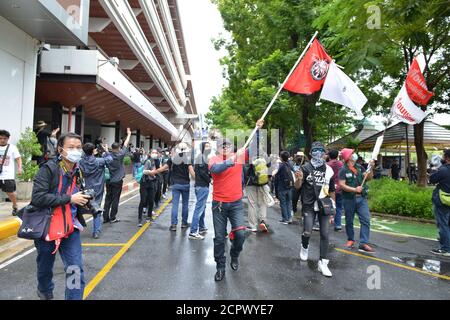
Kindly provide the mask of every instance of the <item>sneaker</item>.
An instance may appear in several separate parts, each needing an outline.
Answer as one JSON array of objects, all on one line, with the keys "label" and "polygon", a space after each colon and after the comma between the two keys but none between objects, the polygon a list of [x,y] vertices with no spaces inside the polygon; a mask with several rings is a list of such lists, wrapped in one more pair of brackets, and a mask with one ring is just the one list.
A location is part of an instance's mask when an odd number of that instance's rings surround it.
[{"label": "sneaker", "polygon": [[329,260],[325,259],[320,259],[318,263],[318,271],[322,273],[324,276],[328,277],[332,277],[332,274],[328,267]]},{"label": "sneaker", "polygon": [[231,260],[230,265],[233,270],[236,271],[238,270],[239,266],[238,258],[232,257],[231,256]]},{"label": "sneaker", "polygon": [[309,248],[307,248],[305,249],[302,244],[301,246],[300,257],[300,259],[303,261],[307,261],[308,257],[308,254]]},{"label": "sneaker", "polygon": [[45,294],[41,292],[38,289],[37,294],[41,301],[42,300],[53,300],[54,298],[53,294],[52,293],[48,294]]},{"label": "sneaker", "polygon": [[153,216],[149,217],[146,217],[146,222],[153,222],[154,220]]},{"label": "sneaker", "polygon": [[288,225],[288,222],[284,220],[280,220],[279,223],[286,225]]},{"label": "sneaker", "polygon": [[450,252],[448,252],[442,249],[434,249],[430,251],[430,252],[434,254],[443,256],[448,257],[450,257]]},{"label": "sneaker", "polygon": [[163,199],[167,199],[166,195],[164,193],[162,196]]},{"label": "sneaker", "polygon": [[247,227],[247,230],[255,233],[258,231],[256,228]]},{"label": "sneaker", "polygon": [[176,231],[177,229],[177,225],[173,224],[175,225],[171,225],[169,229],[171,231]]},{"label": "sneaker", "polygon": [[261,221],[260,225],[259,223],[259,228],[261,232],[268,232],[268,228],[265,222],[263,221]]},{"label": "sneaker", "polygon": [[315,224],[313,227],[313,231],[320,231],[320,225],[319,224]]},{"label": "sneaker", "polygon": [[218,269],[214,277],[214,280],[217,281],[222,281],[225,276],[225,270],[223,269]]},{"label": "sneaker", "polygon": [[293,224],[293,222],[292,217],[291,219],[287,221],[287,224]]},{"label": "sneaker", "polygon": [[139,221],[138,223],[138,227],[142,227],[143,225],[142,221]]},{"label": "sneaker", "polygon": [[186,223],[185,225],[184,222],[181,226],[182,230],[183,229],[190,227],[190,223]]},{"label": "sneaker", "polygon": [[351,249],[354,248],[354,244],[356,243],[352,240],[348,240],[345,246],[347,249]]},{"label": "sneaker", "polygon": [[98,239],[99,238],[99,234],[100,233],[96,232],[94,233],[93,234],[93,239]]},{"label": "sneaker", "polygon": [[120,222],[120,219],[116,218],[112,220],[111,219],[111,223],[116,223]]},{"label": "sneaker", "polygon": [[13,208],[12,211],[12,216],[17,216],[18,210],[18,208]]},{"label": "sneaker", "polygon": [[207,233],[208,229],[209,228],[200,228],[199,231],[200,234],[202,235]]},{"label": "sneaker", "polygon": [[204,240],[205,237],[201,235],[197,232],[198,233],[190,233],[189,235],[189,239],[196,240]]},{"label": "sneaker", "polygon": [[360,245],[358,249],[360,252],[371,253],[369,254],[375,253],[375,250],[372,248],[367,244],[362,244],[364,245]]},{"label": "sneaker", "polygon": [[334,230],[336,232],[342,232],[342,227],[335,227]]}]

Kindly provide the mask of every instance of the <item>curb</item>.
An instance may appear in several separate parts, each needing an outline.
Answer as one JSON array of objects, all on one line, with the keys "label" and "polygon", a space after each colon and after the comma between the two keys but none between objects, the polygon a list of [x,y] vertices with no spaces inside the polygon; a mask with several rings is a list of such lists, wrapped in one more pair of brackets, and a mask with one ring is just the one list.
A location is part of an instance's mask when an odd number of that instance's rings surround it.
[{"label": "curb", "polygon": [[372,216],[377,216],[381,217],[390,218],[394,220],[397,220],[411,222],[425,223],[430,224],[436,224],[435,220],[419,218],[410,217],[406,216],[393,215],[389,214],[374,212],[370,212]]},{"label": "curb", "polygon": [[[14,217],[12,218],[2,222],[0,222],[0,241],[10,237],[16,235],[20,227],[21,223],[21,222],[20,218]],[[130,192],[139,189],[140,184],[135,181],[134,181],[123,185],[122,190],[122,192]]]}]

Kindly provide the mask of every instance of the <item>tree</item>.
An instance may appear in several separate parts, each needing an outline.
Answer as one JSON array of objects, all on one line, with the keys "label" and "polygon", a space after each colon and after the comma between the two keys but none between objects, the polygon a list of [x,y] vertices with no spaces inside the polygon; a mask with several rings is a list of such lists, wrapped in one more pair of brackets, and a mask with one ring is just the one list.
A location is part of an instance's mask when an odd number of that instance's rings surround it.
[{"label": "tree", "polygon": [[[448,2],[439,0],[426,1],[422,0],[411,1],[405,0],[386,1],[378,0],[368,2],[364,0],[336,0],[320,8],[320,15],[313,24],[326,32],[322,38],[326,47],[335,51],[341,63],[345,65],[347,72],[356,74],[360,80],[360,85],[364,92],[369,92],[369,101],[379,100],[379,104],[369,104],[373,111],[387,114],[395,97],[404,81],[410,64],[417,54],[424,54],[426,64],[424,73],[428,89],[435,92],[434,98],[429,103],[433,106],[428,108],[434,112],[449,112],[450,93],[448,60],[450,55],[449,37],[450,19],[448,7]],[[417,156],[419,173],[418,186],[426,186],[427,181],[426,172],[426,165],[427,155],[423,144],[424,122],[414,126],[414,140]],[[373,19],[378,20],[379,25],[373,24]]]},{"label": "tree", "polygon": [[[213,99],[210,113],[206,116],[216,126],[222,129],[229,127],[253,127],[254,123],[261,115],[314,32],[312,22],[317,16],[317,7],[329,1],[274,0],[270,1],[256,0],[212,0],[218,7],[224,21],[225,29],[231,33],[232,40],[219,39],[215,42],[216,48],[226,48],[229,55],[222,60],[229,83],[220,96]],[[294,143],[301,133],[298,126],[300,122],[302,134],[306,137],[306,153],[314,139],[328,139],[330,135],[330,118],[334,118],[332,131],[337,135],[349,127],[352,120],[347,111],[330,103],[317,103],[320,94],[308,96],[298,95],[282,92],[266,119],[267,128],[279,128],[282,142],[282,148],[289,148],[288,141]]]}]

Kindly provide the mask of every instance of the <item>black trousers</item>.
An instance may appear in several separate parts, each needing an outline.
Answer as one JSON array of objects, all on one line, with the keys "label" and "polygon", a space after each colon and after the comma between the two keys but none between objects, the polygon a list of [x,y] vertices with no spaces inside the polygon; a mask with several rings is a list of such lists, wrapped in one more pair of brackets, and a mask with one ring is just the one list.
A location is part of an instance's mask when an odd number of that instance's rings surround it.
[{"label": "black trousers", "polygon": [[297,211],[298,203],[301,193],[301,189],[292,188],[292,208],[294,213],[298,212]]},{"label": "black trousers", "polygon": [[161,194],[163,181],[162,176],[159,175],[159,177],[158,175],[155,183],[156,183],[155,189],[156,188],[154,196],[155,207],[158,207],[161,199],[162,193]]},{"label": "black trousers", "polygon": [[148,217],[152,217],[152,213],[154,205],[155,191],[156,182],[154,181],[148,181],[150,182],[141,183],[140,188],[140,201],[138,211],[138,218],[140,222],[142,219],[143,209],[146,208]]},{"label": "black trousers", "polygon": [[162,194],[165,194],[166,193],[168,188],[169,174],[170,173],[166,172],[162,174],[163,181],[162,190]]},{"label": "black trousers", "polygon": [[123,185],[123,180],[117,182],[110,182],[106,184],[106,195],[104,208],[103,219],[104,217],[104,222],[108,222],[115,219],[117,215],[118,211],[118,207]]}]

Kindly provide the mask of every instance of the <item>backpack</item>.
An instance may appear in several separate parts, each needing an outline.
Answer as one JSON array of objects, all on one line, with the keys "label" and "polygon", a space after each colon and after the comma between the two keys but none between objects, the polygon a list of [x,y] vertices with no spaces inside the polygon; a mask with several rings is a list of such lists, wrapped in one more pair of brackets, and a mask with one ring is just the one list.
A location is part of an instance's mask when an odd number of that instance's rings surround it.
[{"label": "backpack", "polygon": [[252,183],[255,185],[261,186],[266,185],[269,181],[267,162],[262,158],[257,158],[252,162],[253,172],[253,176]]},{"label": "backpack", "polygon": [[138,182],[140,184],[142,181],[143,173],[144,169],[144,165],[141,165],[138,169],[136,174],[135,177],[136,182]]}]

